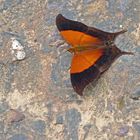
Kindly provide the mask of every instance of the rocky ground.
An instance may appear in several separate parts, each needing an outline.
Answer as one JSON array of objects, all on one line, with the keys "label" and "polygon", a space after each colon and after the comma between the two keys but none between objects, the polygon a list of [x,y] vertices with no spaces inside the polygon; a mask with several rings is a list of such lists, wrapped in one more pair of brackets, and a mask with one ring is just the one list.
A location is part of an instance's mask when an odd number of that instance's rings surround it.
[{"label": "rocky ground", "polygon": [[[68,0],[0,0],[0,140],[86,140],[140,140],[140,55],[140,0]],[[67,45],[60,36],[55,24],[55,19],[58,13],[61,13],[68,18],[83,22],[88,25],[96,27],[103,30],[112,32],[121,30],[123,28],[128,29],[128,32],[118,38],[116,41],[117,46],[123,50],[135,52],[135,56],[121,56],[102,77],[95,86],[91,85],[85,89],[84,96],[80,97],[73,91],[70,80],[69,71],[70,63],[72,55],[68,52],[59,55]]]}]

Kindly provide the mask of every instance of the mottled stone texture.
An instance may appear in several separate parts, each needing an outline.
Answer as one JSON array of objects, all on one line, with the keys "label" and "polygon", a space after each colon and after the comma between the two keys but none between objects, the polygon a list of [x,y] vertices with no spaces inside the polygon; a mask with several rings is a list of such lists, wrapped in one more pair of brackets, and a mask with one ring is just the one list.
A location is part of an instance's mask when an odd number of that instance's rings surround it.
[{"label": "mottled stone texture", "polygon": [[[138,140],[140,137],[140,0],[0,0],[0,140],[121,140]],[[117,46],[123,50],[135,52],[135,56],[124,56],[119,58],[97,83],[96,86],[90,85],[85,89],[84,96],[80,97],[73,91],[70,80],[69,71],[72,54],[64,51],[68,46],[60,36],[55,24],[55,18],[59,12],[68,18],[80,21],[91,26],[97,27],[103,30],[112,32],[122,30],[120,29],[125,28],[129,31],[119,37],[116,41]],[[13,59],[12,48],[12,37],[16,40],[23,46],[26,57],[21,60]],[[8,113],[13,109],[15,113]]]}]

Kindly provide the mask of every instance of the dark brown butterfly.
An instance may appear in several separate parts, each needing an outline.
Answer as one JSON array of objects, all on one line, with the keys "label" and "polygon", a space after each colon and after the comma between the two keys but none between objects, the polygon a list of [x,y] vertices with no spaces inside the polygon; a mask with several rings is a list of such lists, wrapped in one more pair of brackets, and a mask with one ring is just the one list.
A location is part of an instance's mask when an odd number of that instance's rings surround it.
[{"label": "dark brown butterfly", "polygon": [[119,48],[118,49],[114,43],[114,42],[117,36],[126,32],[126,30],[123,30],[119,32],[111,33],[100,30],[93,27],[86,26],[86,25],[80,22],[74,21],[67,19],[60,14],[56,17],[56,24],[59,31],[62,36],[67,42],[71,47],[68,51],[74,54],[72,60],[70,73],[71,77],[71,82],[74,89],[79,95],[83,95],[83,91],[86,86],[91,82],[95,82],[111,65],[116,59],[122,55],[129,55],[134,53],[121,51]]}]

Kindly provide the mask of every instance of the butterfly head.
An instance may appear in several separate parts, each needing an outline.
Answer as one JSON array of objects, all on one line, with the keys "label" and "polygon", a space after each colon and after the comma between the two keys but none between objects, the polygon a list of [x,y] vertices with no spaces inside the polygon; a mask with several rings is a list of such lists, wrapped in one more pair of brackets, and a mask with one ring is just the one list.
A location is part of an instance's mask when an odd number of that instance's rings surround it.
[{"label": "butterfly head", "polygon": [[105,46],[110,47],[114,46],[114,44],[115,46],[114,41],[110,40],[106,40],[108,41],[105,41]]},{"label": "butterfly head", "polygon": [[112,33],[107,33],[107,34],[104,40],[105,43],[104,43],[107,47],[111,47],[115,45],[114,43],[116,38],[120,35],[125,33],[127,30],[123,30],[118,32]]}]

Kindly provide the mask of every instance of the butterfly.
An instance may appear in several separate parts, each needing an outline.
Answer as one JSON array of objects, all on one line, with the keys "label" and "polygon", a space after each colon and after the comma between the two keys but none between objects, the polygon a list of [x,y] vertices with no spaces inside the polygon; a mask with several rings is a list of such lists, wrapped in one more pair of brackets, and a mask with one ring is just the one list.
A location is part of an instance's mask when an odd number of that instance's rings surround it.
[{"label": "butterfly", "polygon": [[117,47],[114,42],[117,36],[126,32],[126,30],[122,30],[118,32],[111,33],[103,31],[93,27],[90,27],[80,22],[71,20],[66,18],[60,14],[56,16],[56,25],[61,35],[71,47],[67,50],[71,53],[73,53],[73,56],[70,69],[70,74],[72,86],[76,93],[82,96],[83,94],[84,89],[88,84],[92,82],[96,82],[100,77],[111,65],[117,58],[123,55],[130,55],[134,54],[131,52],[127,52],[123,51],[118,48]]}]

